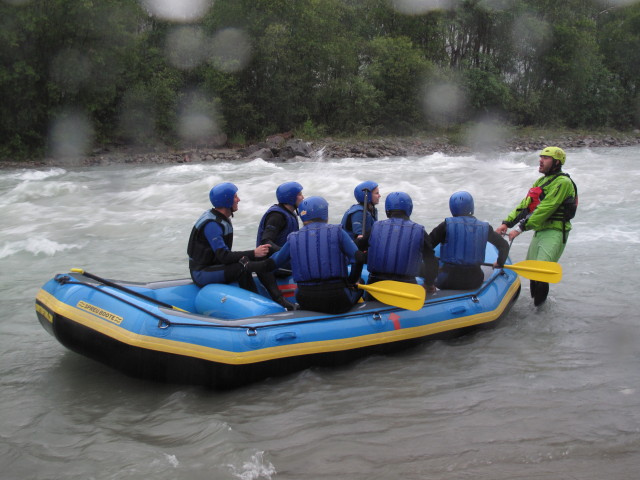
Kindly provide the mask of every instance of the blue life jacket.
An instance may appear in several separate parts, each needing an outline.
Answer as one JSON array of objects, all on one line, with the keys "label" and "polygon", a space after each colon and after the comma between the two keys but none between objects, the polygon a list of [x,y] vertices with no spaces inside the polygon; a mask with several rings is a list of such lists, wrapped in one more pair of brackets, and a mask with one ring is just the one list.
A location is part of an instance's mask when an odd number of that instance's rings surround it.
[{"label": "blue life jacket", "polygon": [[216,222],[222,227],[223,233],[223,240],[228,249],[231,250],[233,242],[233,226],[227,217],[214,209],[211,209],[203,213],[196,222],[191,232],[188,244],[187,251],[189,258],[189,266],[190,270],[201,270],[209,266],[216,264],[215,258],[215,254],[204,233],[205,226],[210,222]]},{"label": "blue life jacket", "polygon": [[[351,239],[355,241],[357,234],[353,232],[352,219],[354,214],[358,215],[358,219],[362,218],[364,208],[363,204],[354,204],[346,211],[342,218],[341,225],[345,232],[347,232]],[[367,210],[366,221],[366,232],[370,232],[373,225],[377,220],[377,210],[374,206],[373,213]]]},{"label": "blue life jacket", "polygon": [[340,239],[342,235],[342,228],[338,225],[334,225],[318,222],[314,222],[306,225],[298,231],[290,234],[288,239],[294,282],[308,284],[321,283],[328,280],[336,280],[348,277],[347,258],[340,248]]},{"label": "blue life jacket", "polygon": [[440,254],[440,258],[442,262],[456,265],[478,265],[484,261],[485,257],[486,245],[490,229],[490,225],[471,216],[459,216],[445,218],[446,226],[446,241],[441,245]]},{"label": "blue life jacket", "polygon": [[299,230],[299,223],[296,215],[284,207],[280,204],[274,204],[264,214],[259,224],[257,233],[256,246],[260,246],[262,243],[262,236],[264,232],[266,219],[271,212],[278,212],[283,215],[287,222],[286,227],[282,230],[274,241],[275,244],[281,247],[287,240],[289,233]]},{"label": "blue life jacket", "polygon": [[368,262],[367,267],[370,273],[379,274],[391,274],[409,276],[417,276],[420,272],[425,232],[423,226],[412,221],[399,218],[391,218],[376,223],[372,226],[368,252]]}]

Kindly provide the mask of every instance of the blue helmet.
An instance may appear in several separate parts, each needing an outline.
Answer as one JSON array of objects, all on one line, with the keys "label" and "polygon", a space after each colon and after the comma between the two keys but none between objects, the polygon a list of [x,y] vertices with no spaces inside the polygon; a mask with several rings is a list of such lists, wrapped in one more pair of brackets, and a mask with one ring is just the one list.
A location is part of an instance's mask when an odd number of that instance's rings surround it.
[{"label": "blue helmet", "polygon": [[411,197],[407,193],[403,192],[391,192],[387,197],[385,203],[385,209],[388,217],[388,212],[392,210],[400,210],[404,212],[407,216],[411,215],[413,209],[413,205]]},{"label": "blue helmet", "polygon": [[302,185],[297,182],[285,182],[279,186],[276,191],[276,198],[279,203],[287,204],[295,206],[296,204],[296,199],[298,195],[303,189]]},{"label": "blue helmet", "polygon": [[449,206],[451,213],[454,217],[457,216],[464,216],[473,215],[474,211],[474,201],[472,195],[465,191],[460,191],[451,195],[449,202]]},{"label": "blue helmet", "polygon": [[303,200],[298,208],[300,217],[303,222],[315,220],[328,221],[328,203],[324,198],[317,196],[311,196]]},{"label": "blue helmet", "polygon": [[224,182],[214,186],[210,191],[209,196],[212,205],[217,208],[232,208],[235,195],[238,189],[233,183],[228,182]]},{"label": "blue helmet", "polygon": [[354,190],[354,194],[355,198],[358,203],[364,203],[364,190],[368,190],[369,192],[368,198],[371,199],[370,194],[374,189],[378,187],[378,183],[371,181],[365,181],[356,186]]}]

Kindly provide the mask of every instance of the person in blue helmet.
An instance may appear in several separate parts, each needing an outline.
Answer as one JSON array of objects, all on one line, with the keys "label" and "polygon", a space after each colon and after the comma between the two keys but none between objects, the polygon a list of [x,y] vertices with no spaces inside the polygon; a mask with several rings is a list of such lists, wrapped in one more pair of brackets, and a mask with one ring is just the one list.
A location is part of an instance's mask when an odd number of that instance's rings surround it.
[{"label": "person in blue helmet", "polygon": [[297,213],[297,209],[304,198],[302,192],[303,188],[301,184],[292,181],[281,184],[276,190],[276,196],[278,203],[271,206],[265,213],[259,223],[256,242],[256,246],[262,245],[266,244],[270,246],[270,255],[279,250],[286,241],[288,235],[292,232],[299,230],[299,225]]},{"label": "person in blue helmet", "polygon": [[413,204],[411,197],[406,192],[392,192],[387,197],[385,203],[385,212],[388,218],[374,223],[368,240],[367,265],[369,271],[368,284],[374,283],[382,280],[392,280],[410,283],[417,283],[416,276],[423,276],[425,289],[430,293],[435,292],[434,282],[438,271],[438,263],[430,239],[423,226],[410,220]]},{"label": "person in blue helmet", "polygon": [[[269,256],[278,251],[285,243],[289,234],[299,230],[297,208],[304,198],[302,185],[298,182],[290,181],[279,185],[276,190],[276,198],[278,203],[271,206],[265,213],[259,223],[256,241],[256,246],[269,245]],[[289,310],[294,310],[295,306],[282,297],[277,284],[276,276],[280,271],[274,272],[257,272],[258,278],[274,300]],[[291,269],[290,262],[281,267],[287,269]],[[289,271],[284,270],[288,276]]]},{"label": "person in blue helmet", "polygon": [[[341,226],[328,224],[328,203],[323,197],[313,196],[304,199],[298,207],[303,226],[299,231],[290,233],[287,241],[280,250],[264,263],[271,263],[272,269],[291,261],[293,278],[297,284],[296,299],[302,309],[337,315],[349,311],[362,295],[362,291],[355,287],[355,283],[359,280],[365,257]],[[352,264],[351,274],[347,269]]]},{"label": "person in blue helmet", "polygon": [[366,181],[357,185],[354,190],[354,196],[357,202],[348,209],[344,214],[341,223],[343,228],[354,242],[360,245],[366,245],[366,236],[371,230],[372,225],[377,221],[378,217],[377,206],[381,197],[378,183],[371,181]]},{"label": "person in blue helmet", "polygon": [[432,246],[441,245],[440,250],[441,267],[435,283],[437,288],[466,290],[479,288],[485,277],[480,265],[484,262],[487,241],[491,243],[498,249],[497,261],[493,264],[494,268],[502,268],[507,258],[509,250],[509,245],[503,237],[495,232],[489,223],[478,220],[474,216],[474,204],[473,197],[467,191],[459,191],[450,196],[449,205],[452,216],[447,218],[429,233]]},{"label": "person in blue helmet", "polygon": [[225,182],[214,186],[210,191],[209,196],[213,208],[204,212],[199,218],[192,229],[188,244],[187,251],[189,258],[189,270],[194,283],[200,287],[213,283],[229,283],[237,281],[242,288],[258,292],[250,270],[247,266],[248,261],[266,257],[269,251],[269,245],[260,245],[253,250],[241,251],[232,251],[233,239],[233,227],[230,219],[238,209],[239,198],[237,194],[238,189],[233,183]]}]

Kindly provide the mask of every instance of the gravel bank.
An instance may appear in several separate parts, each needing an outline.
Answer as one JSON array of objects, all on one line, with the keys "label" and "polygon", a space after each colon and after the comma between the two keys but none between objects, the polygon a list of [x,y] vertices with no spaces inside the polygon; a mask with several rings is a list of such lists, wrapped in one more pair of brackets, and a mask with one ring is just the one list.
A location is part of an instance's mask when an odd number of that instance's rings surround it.
[{"label": "gravel bank", "polygon": [[[305,158],[368,158],[422,156],[439,152],[450,155],[462,155],[478,152],[485,152],[489,153],[513,151],[534,152],[550,145],[559,146],[563,148],[583,148],[620,147],[640,144],[640,129],[630,133],[604,134],[584,134],[562,133],[551,135],[515,136],[498,143],[494,140],[483,143],[482,138],[471,145],[460,145],[446,137],[393,137],[363,140],[341,140],[329,138],[306,142],[311,153],[305,153]],[[275,153],[269,161],[286,161],[292,159],[278,156],[279,145],[267,142],[242,148],[198,148],[177,150],[165,148],[156,150],[112,147],[94,151],[91,155],[75,158],[48,158],[22,161],[0,160],[0,168],[25,168],[94,166],[120,164],[167,164],[224,162],[249,159],[261,149],[263,153],[270,149]]]}]

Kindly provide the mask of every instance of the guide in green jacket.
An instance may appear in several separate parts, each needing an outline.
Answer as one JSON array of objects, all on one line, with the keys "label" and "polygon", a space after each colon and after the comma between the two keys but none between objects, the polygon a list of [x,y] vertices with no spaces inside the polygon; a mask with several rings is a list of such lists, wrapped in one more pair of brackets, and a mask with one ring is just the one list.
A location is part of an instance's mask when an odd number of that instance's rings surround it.
[{"label": "guide in green jacket", "polygon": [[[510,227],[509,237],[511,241],[521,233],[530,230],[535,232],[527,253],[527,259],[557,262],[563,253],[571,226],[570,221],[575,214],[577,206],[577,187],[568,174],[561,172],[567,156],[560,147],[548,147],[540,151],[539,172],[543,174],[533,185],[526,196],[514,210],[513,209],[495,232],[504,235]],[[549,283],[530,281],[530,287],[535,306],[539,306],[547,299]]]}]

